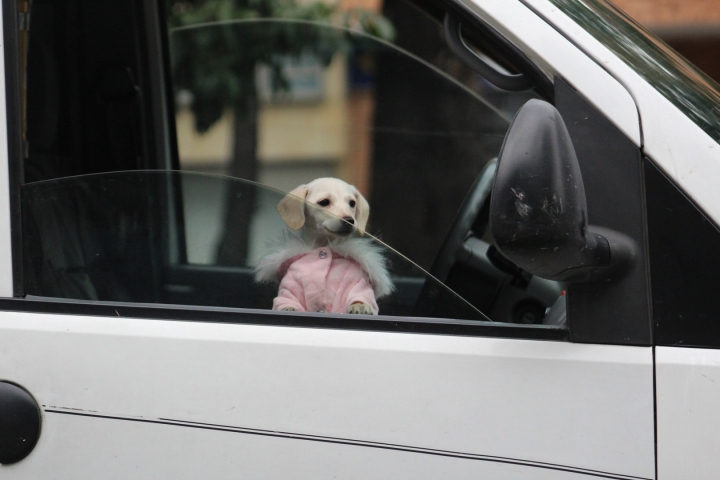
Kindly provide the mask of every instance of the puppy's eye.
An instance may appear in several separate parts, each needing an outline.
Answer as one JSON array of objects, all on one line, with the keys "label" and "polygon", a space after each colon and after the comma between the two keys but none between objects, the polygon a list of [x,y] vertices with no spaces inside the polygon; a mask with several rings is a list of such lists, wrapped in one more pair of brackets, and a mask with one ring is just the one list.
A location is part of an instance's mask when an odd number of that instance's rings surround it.
[{"label": "puppy's eye", "polygon": [[350,207],[355,207],[356,203],[354,200],[351,200],[349,203]]},{"label": "puppy's eye", "polygon": [[327,199],[324,199],[319,201],[318,200],[317,204],[322,207],[325,207],[329,205],[330,203],[331,202]]}]

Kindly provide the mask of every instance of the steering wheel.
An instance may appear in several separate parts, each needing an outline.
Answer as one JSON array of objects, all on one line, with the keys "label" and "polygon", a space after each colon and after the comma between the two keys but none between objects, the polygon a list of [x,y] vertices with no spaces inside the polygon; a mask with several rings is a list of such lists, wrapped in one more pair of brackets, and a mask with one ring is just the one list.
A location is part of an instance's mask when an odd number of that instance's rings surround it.
[{"label": "steering wheel", "polygon": [[[478,309],[488,314],[492,310],[494,318],[504,322],[525,323],[540,323],[544,318],[546,308],[554,304],[565,287],[560,283],[532,276],[504,257],[492,246],[480,239],[488,228],[488,219],[479,217],[484,208],[489,207],[490,197],[497,168],[497,159],[493,159],[483,168],[467,194],[438,253],[430,273],[436,280],[426,279],[415,306],[415,316],[439,316],[451,318],[486,319],[487,317],[478,318]],[[465,301],[458,301],[458,295],[462,298],[473,298],[473,308],[462,307]],[[445,285],[448,281],[454,283],[449,287]],[[454,271],[455,266],[463,267]]]},{"label": "steering wheel", "polygon": [[[478,176],[465,198],[441,247],[429,273],[441,282],[445,283],[451,269],[456,262],[459,253],[480,212],[489,201],[497,166],[496,157],[487,164]],[[482,236],[484,232],[475,232],[477,237]]]},{"label": "steering wheel", "polygon": [[[492,159],[484,168],[477,178],[463,202],[456,216],[430,271],[431,276],[438,280],[427,279],[423,286],[414,309],[414,316],[448,316],[452,318],[485,319],[479,318],[477,310],[473,307],[463,306],[464,302],[459,302],[450,298],[454,296],[444,284],[447,280],[450,271],[458,259],[458,253],[461,253],[466,239],[476,221],[479,214],[489,201],[497,165],[497,159]],[[481,235],[485,232],[477,232]]]},{"label": "steering wheel", "polygon": [[[470,277],[461,271],[453,271],[453,280],[457,293],[466,298],[475,297],[474,306],[485,312],[494,311],[498,318],[516,323],[540,323],[543,319],[546,308],[557,303],[564,286],[558,282],[534,277],[500,255],[497,250],[480,239],[488,227],[487,222],[479,223],[479,216],[483,209],[488,206],[497,168],[497,159],[492,159],[481,171],[464,200],[440,249],[430,273],[440,283],[429,280],[425,282],[416,305],[416,314],[449,315],[467,316],[469,310],[452,306],[463,302],[449,301],[454,294],[445,286],[453,266],[460,265],[470,272]],[[563,302],[561,310],[565,311]]]}]

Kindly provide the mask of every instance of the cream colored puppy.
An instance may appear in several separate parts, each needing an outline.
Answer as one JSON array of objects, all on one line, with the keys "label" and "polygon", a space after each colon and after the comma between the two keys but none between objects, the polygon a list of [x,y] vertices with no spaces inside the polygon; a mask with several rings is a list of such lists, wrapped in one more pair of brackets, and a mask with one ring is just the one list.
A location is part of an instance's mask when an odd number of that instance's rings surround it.
[{"label": "cream colored puppy", "polygon": [[289,193],[278,205],[278,210],[285,223],[293,230],[298,230],[304,226],[304,238],[308,245],[319,247],[327,245],[329,241],[341,238],[347,238],[356,231],[360,235],[364,235],[369,215],[369,204],[354,186],[335,178],[318,178],[307,184],[299,186]]},{"label": "cream colored puppy", "polygon": [[[304,227],[303,237],[307,245],[316,248],[326,246],[330,242],[350,238],[354,232],[364,235],[369,215],[369,204],[354,186],[335,178],[318,178],[305,185],[301,185],[293,190],[280,201],[277,208],[285,223],[294,231]],[[354,303],[348,308],[348,313],[371,314],[373,309],[365,303]],[[286,310],[296,310],[289,306]]]}]

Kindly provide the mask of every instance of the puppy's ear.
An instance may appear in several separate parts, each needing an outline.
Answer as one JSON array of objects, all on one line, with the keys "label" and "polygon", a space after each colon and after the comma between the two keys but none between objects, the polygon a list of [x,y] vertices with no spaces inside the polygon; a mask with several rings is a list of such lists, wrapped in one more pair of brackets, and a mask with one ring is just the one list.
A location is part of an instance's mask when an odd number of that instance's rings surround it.
[{"label": "puppy's ear", "polygon": [[301,185],[286,195],[278,204],[277,209],[284,222],[293,230],[298,230],[303,227],[305,220],[304,205],[305,207],[305,199],[309,190],[307,185]]},{"label": "puppy's ear", "polygon": [[356,226],[357,230],[360,235],[364,235],[369,216],[369,211],[370,209],[369,204],[360,192],[355,188],[356,204]]}]

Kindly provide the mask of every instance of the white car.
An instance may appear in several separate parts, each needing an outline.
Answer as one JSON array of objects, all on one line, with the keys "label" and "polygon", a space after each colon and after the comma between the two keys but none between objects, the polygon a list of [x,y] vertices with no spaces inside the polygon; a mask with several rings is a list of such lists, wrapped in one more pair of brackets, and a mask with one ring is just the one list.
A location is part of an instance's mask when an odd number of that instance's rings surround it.
[{"label": "white car", "polygon": [[[693,479],[720,479],[720,276],[720,95],[715,84],[603,0],[387,0],[383,11],[396,36],[289,15],[209,21],[198,12],[195,24],[172,21],[192,6],[157,0],[2,0],[3,24],[0,171],[0,478],[85,478]],[[277,287],[254,282],[253,266],[286,231],[275,207],[284,194],[308,176],[330,172],[362,186],[371,204],[369,232],[386,252],[396,291],[379,302],[379,316],[271,311]],[[193,126],[229,125],[235,161],[224,176],[190,171],[211,151],[194,150]],[[220,145],[211,129],[208,148]]]}]

